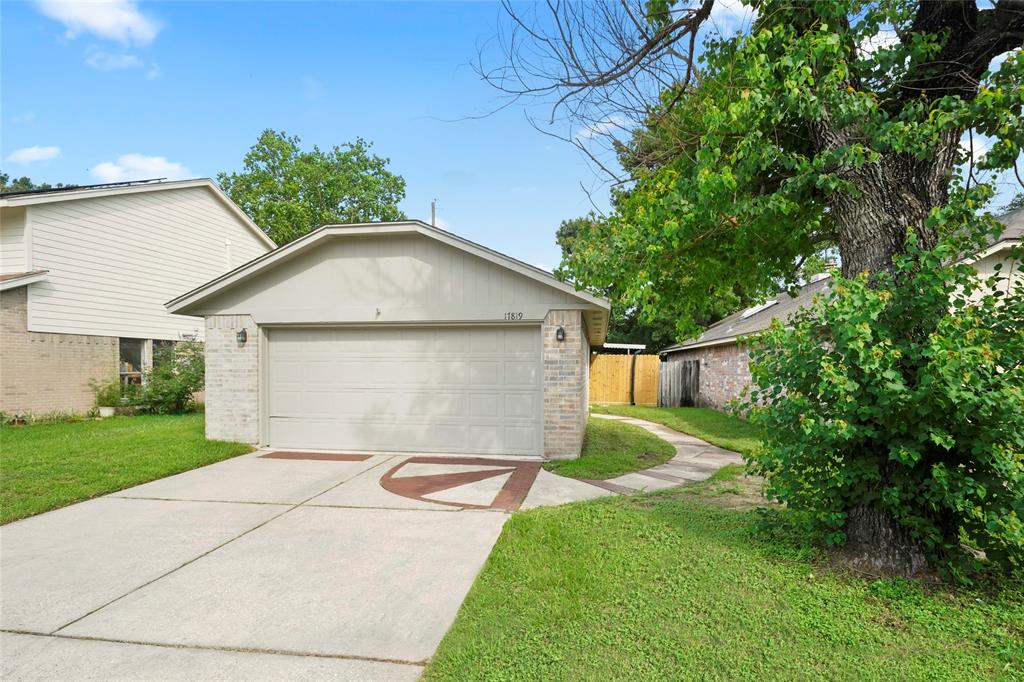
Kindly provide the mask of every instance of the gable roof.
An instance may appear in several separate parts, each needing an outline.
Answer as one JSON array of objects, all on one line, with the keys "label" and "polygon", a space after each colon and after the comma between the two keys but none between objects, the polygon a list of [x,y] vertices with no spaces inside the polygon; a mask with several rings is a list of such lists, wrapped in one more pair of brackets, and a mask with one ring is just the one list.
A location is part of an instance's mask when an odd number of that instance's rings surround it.
[{"label": "gable roof", "polygon": [[[804,286],[794,295],[783,292],[771,301],[735,313],[710,326],[697,338],[664,349],[659,353],[663,354],[737,342],[739,337],[762,331],[768,328],[774,319],[785,320],[799,308],[810,305],[815,295],[828,290],[832,278],[826,275]],[[973,262],[1008,248],[1020,242],[1024,233],[1024,209],[1017,209],[997,218],[1006,226],[999,239],[993,240],[991,244],[965,262]]]},{"label": "gable roof", "polygon": [[0,194],[0,207],[15,207],[74,200],[191,188],[198,187],[207,189],[258,238],[272,249],[277,247],[276,243],[272,240],[209,178],[198,178],[189,180],[106,184],[75,187],[63,187],[40,190],[17,191]]},{"label": "gable roof", "polygon": [[590,334],[602,342],[607,333],[610,310],[610,301],[589,294],[555,278],[551,273],[446,231],[417,220],[408,221],[328,225],[323,226],[286,245],[280,247],[241,266],[166,303],[168,310],[173,313],[188,314],[190,309],[208,299],[253,277],[278,263],[311,249],[323,240],[334,237],[417,234],[436,240],[510,270],[520,275],[568,294],[589,305],[596,314],[588,316],[588,325],[595,325]]}]

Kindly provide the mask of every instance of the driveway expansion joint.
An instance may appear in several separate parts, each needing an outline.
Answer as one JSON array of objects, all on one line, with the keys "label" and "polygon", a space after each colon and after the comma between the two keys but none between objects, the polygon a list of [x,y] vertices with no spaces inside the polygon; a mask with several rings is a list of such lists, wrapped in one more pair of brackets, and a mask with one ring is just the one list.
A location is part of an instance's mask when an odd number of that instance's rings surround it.
[{"label": "driveway expansion joint", "polygon": [[52,633],[42,633],[24,630],[0,629],[0,632],[57,639],[103,642],[118,644],[161,647],[175,649],[259,654],[361,661],[423,667],[427,664],[428,660],[415,661],[342,654],[331,654],[281,649],[272,649],[194,644],[184,644],[90,636]]},{"label": "driveway expansion joint", "polygon": [[136,592],[168,576],[261,528],[300,507],[306,502],[335,488],[351,480],[362,473],[372,470],[391,461],[392,457],[388,457],[378,464],[357,472],[322,491],[317,492],[298,503],[290,505],[280,513],[273,516],[235,536],[151,579],[108,601],[80,616],[62,625],[48,634],[56,637],[60,631],[65,629]]}]

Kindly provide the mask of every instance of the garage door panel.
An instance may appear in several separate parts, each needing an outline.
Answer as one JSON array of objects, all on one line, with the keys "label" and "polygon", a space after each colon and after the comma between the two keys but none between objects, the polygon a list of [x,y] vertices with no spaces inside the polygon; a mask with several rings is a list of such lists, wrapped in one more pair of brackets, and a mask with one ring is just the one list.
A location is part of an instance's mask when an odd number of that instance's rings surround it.
[{"label": "garage door panel", "polygon": [[540,335],[538,327],[470,328],[272,329],[269,334],[268,401],[269,442],[276,447],[502,454],[540,454],[542,443],[541,420],[542,399],[540,361]]}]

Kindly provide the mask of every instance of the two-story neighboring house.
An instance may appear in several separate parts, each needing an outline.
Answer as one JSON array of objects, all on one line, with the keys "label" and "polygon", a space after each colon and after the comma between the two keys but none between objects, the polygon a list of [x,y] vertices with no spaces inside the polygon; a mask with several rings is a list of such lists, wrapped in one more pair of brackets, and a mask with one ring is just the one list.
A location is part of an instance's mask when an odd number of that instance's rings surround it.
[{"label": "two-story neighboring house", "polygon": [[276,245],[208,178],[183,181],[134,183],[0,194],[0,411],[7,413],[83,412],[94,404],[90,381],[107,381],[119,375],[126,381],[136,381],[151,361],[154,344],[203,337],[203,319],[169,314],[163,303],[273,249]]}]

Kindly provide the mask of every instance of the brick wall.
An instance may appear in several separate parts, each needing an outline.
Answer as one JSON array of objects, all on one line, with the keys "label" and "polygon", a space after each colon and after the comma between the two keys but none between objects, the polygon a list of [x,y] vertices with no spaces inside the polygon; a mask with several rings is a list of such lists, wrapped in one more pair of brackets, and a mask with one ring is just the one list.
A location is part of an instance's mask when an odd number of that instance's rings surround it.
[{"label": "brick wall", "polygon": [[28,413],[38,415],[54,412],[86,412],[94,406],[94,393],[89,385],[91,380],[102,382],[116,378],[118,369],[118,338],[112,337],[29,332],[27,328],[27,286],[0,292],[0,411],[11,413]]},{"label": "brick wall", "polygon": [[666,358],[666,362],[672,362],[699,359],[700,363],[698,406],[724,410],[729,407],[729,401],[739,396],[743,389],[750,385],[749,357],[745,348],[735,343],[718,345],[673,353]]},{"label": "brick wall", "polygon": [[[588,412],[587,397],[588,385],[589,349],[580,311],[556,311],[548,312],[542,327],[544,400],[544,455],[550,459],[568,459],[578,457],[582,448]],[[559,326],[565,329],[565,341],[557,342],[556,335]]]},{"label": "brick wall", "polygon": [[[205,393],[206,415],[206,437],[212,439],[236,441],[257,444],[260,438],[259,419],[259,330],[251,317],[242,315],[223,315],[206,317],[205,327],[206,387]],[[248,338],[244,346],[237,341],[237,331],[246,328]]]}]

